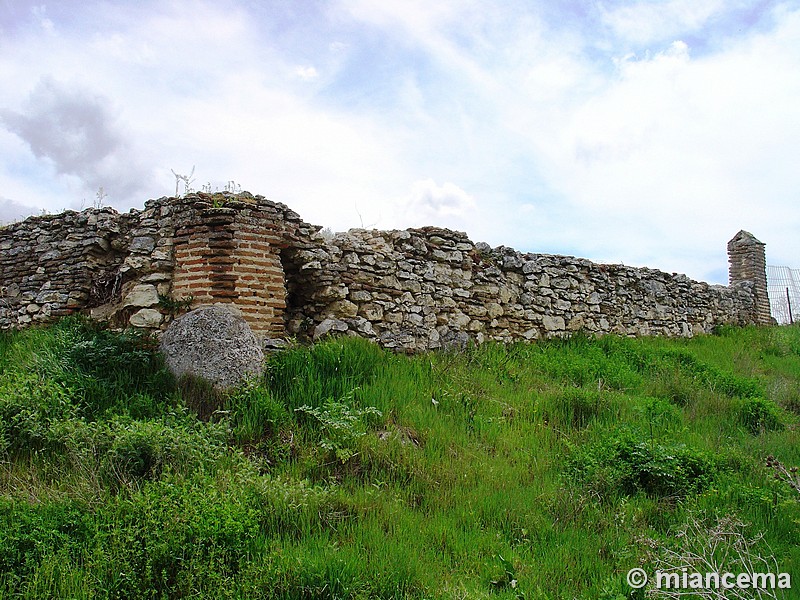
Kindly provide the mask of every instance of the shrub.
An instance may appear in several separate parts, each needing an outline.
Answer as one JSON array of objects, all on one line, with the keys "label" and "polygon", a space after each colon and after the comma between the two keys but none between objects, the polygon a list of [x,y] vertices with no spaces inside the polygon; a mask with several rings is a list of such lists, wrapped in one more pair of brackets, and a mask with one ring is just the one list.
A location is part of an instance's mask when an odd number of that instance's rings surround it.
[{"label": "shrub", "polygon": [[225,450],[225,430],[221,425],[199,423],[193,430],[183,423],[164,421],[126,421],[117,419],[110,423],[105,437],[111,440],[110,445],[102,455],[100,467],[101,475],[111,486],[129,485],[138,481],[156,479],[167,469],[185,473],[219,457]]},{"label": "shrub", "polygon": [[678,368],[671,371],[666,370],[659,376],[653,379],[649,389],[650,393],[655,396],[663,398],[675,405],[681,407],[685,407],[692,403],[698,392],[695,382],[689,377],[682,374]]},{"label": "shrub", "polygon": [[754,435],[767,431],[781,430],[784,426],[782,419],[780,410],[775,403],[767,399],[759,397],[751,397],[743,400],[738,410],[738,418],[741,425]]},{"label": "shrub", "polygon": [[[112,332],[85,318],[67,317],[47,329],[34,329],[17,334],[6,354],[13,368],[6,373],[6,380],[28,373],[60,385],[67,393],[71,402],[79,409],[80,415],[88,419],[96,419],[108,411],[125,414],[128,410],[131,394],[142,394],[135,404],[131,416],[138,417],[158,416],[167,411],[174,385],[173,377],[165,367],[154,339],[141,334]],[[142,402],[144,396],[149,396],[148,400]]]},{"label": "shrub", "polygon": [[659,370],[664,371],[677,370],[682,374],[705,384],[708,388],[718,391],[731,398],[757,395],[761,393],[759,383],[754,379],[735,375],[717,368],[700,360],[696,355],[686,349],[672,349],[659,350],[655,356],[654,366]]},{"label": "shrub", "polygon": [[641,377],[626,359],[626,355],[614,353],[611,349],[617,346],[610,340],[613,336],[597,340],[578,333],[567,339],[553,339],[536,345],[527,353],[529,360],[549,376],[577,387],[588,386],[597,386],[617,390],[623,390],[639,386]]},{"label": "shrub", "polygon": [[636,408],[636,412],[641,414],[642,419],[646,422],[648,436],[648,440],[651,442],[664,432],[673,431],[682,424],[683,414],[680,409],[666,400],[656,397],[643,397],[638,399]]},{"label": "shrub", "polygon": [[[81,399],[83,413],[90,419],[113,407],[117,413],[127,413],[136,418],[158,416],[164,412],[166,402],[174,386],[174,381],[157,349],[155,340],[143,334],[134,332],[117,333],[102,329],[94,323],[78,321],[74,328],[75,341],[65,349],[63,357],[65,368],[55,375]],[[135,393],[150,395],[151,401],[133,405],[133,411],[129,413],[129,396]]]},{"label": "shrub", "polygon": [[365,435],[369,417],[381,417],[383,414],[375,407],[358,408],[349,405],[353,399],[354,390],[340,401],[327,400],[322,407],[302,406],[294,410],[298,413],[312,417],[321,434],[320,447],[330,452],[343,463],[356,454],[356,444],[359,438]]},{"label": "shrub", "polygon": [[[186,580],[199,573],[206,573],[211,577],[226,577],[234,575],[251,554],[254,541],[260,533],[258,511],[237,488],[221,490],[207,477],[199,474],[180,484],[172,480],[147,483],[129,495],[121,496],[99,509],[99,517],[109,528],[98,541],[101,566],[107,567],[96,575],[104,589],[113,588],[118,598],[174,598],[195,596],[196,590],[188,588]],[[108,556],[112,556],[113,564],[108,564]]]},{"label": "shrub", "polygon": [[700,451],[681,444],[664,444],[645,441],[630,432],[622,432],[608,437],[597,444],[574,450],[568,465],[567,474],[587,484],[603,495],[616,494],[628,496],[641,492],[654,497],[684,497],[703,490],[710,484],[719,468],[717,460]]},{"label": "shrub", "polygon": [[71,500],[53,501],[42,504],[32,504],[0,498],[0,555],[0,575],[11,573],[18,577],[26,575],[35,569],[45,555],[65,551],[72,556],[78,556],[92,537],[94,525],[82,506]]}]

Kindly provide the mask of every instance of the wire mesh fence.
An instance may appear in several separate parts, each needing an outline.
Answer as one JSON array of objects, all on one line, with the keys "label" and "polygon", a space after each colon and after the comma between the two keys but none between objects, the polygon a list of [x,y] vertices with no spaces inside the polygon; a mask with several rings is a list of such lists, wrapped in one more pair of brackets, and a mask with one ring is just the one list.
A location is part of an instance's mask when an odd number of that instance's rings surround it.
[{"label": "wire mesh fence", "polygon": [[767,273],[768,293],[772,317],[776,319],[779,324],[791,324],[800,319],[800,269],[793,269],[783,266],[771,266],[767,265]]}]

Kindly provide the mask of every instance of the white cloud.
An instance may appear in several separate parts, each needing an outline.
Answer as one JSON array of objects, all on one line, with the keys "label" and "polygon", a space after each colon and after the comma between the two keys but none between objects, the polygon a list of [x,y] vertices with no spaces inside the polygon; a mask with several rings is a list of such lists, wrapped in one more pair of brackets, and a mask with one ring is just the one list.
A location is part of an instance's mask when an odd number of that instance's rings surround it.
[{"label": "white cloud", "polygon": [[19,221],[33,214],[37,214],[39,212],[35,207],[21,204],[0,196],[0,225],[4,225],[13,222]]},{"label": "white cloud", "polygon": [[316,79],[319,75],[315,67],[308,65],[310,66],[298,66],[295,70],[296,75],[301,79],[305,81],[310,81]]},{"label": "white cloud", "polygon": [[47,33],[52,33],[54,30],[54,25],[53,21],[49,19],[46,15],[46,6],[44,5],[32,7],[31,11],[34,16],[37,20],[42,29]]},{"label": "white cloud", "polygon": [[140,191],[141,182],[146,176],[146,171],[141,171],[130,144],[116,122],[116,117],[108,99],[79,88],[62,84],[48,77],[36,84],[20,112],[9,110],[0,111],[0,123],[27,143],[36,158],[50,160],[58,174],[78,176],[88,188],[95,190],[103,184],[121,195],[131,195]]},{"label": "white cloud", "polygon": [[478,205],[473,197],[454,183],[449,182],[439,185],[432,179],[425,179],[413,183],[409,194],[395,203],[394,207],[395,215],[394,219],[404,227],[432,225],[443,227],[457,228],[473,217]]},{"label": "white cloud", "polygon": [[628,240],[630,225],[656,234],[637,254],[643,257],[662,256],[678,270],[691,270],[695,277],[704,277],[700,264],[670,245],[684,238],[700,258],[722,252],[721,245],[741,227],[756,232],[780,231],[771,244],[798,249],[788,231],[776,222],[784,218],[796,225],[797,215],[792,198],[800,180],[792,160],[800,135],[800,118],[792,105],[800,90],[800,51],[789,40],[800,33],[800,17],[793,15],[774,36],[761,35],[743,41],[723,53],[692,60],[684,43],[673,43],[669,48],[647,60],[622,62],[618,78],[601,93],[590,98],[573,115],[560,140],[557,153],[551,156],[553,186],[596,218],[602,229],[598,234]]},{"label": "white cloud", "polygon": [[609,9],[601,8],[605,23],[610,26],[616,35],[637,43],[645,43],[667,39],[680,34],[698,30],[725,9],[731,10],[732,6],[731,0],[671,0],[663,1],[640,0]]},{"label": "white cloud", "polygon": [[[196,164],[198,182],[235,180],[250,190],[290,204],[308,219],[343,228],[358,224],[352,201],[367,202],[370,197],[387,196],[397,161],[391,158],[392,132],[378,131],[369,117],[314,106],[312,93],[299,79],[315,76],[315,67],[303,67],[298,73],[294,56],[283,57],[259,39],[257,23],[249,23],[240,10],[218,9],[211,4],[143,6],[140,13],[103,14],[104,32],[78,40],[60,33],[52,43],[56,53],[41,47],[39,37],[29,33],[15,39],[15,53],[0,53],[0,71],[11,81],[44,83],[4,87],[0,92],[5,127],[24,138],[39,161],[35,168],[49,181],[50,196],[41,199],[52,211],[94,195],[99,185],[104,185],[113,203],[120,208],[141,205],[146,198],[174,192],[173,169],[184,173]],[[0,172],[2,190],[13,186],[14,173]],[[346,211],[339,205],[347,198]]]},{"label": "white cloud", "polygon": [[[145,198],[174,192],[172,169],[187,173],[196,164],[198,184],[234,180],[246,189],[288,204],[309,221],[341,229],[362,224],[386,227],[433,224],[465,230],[476,238],[542,252],[555,251],[682,271],[699,278],[725,264],[724,243],[741,227],[752,231],[773,250],[782,247],[790,259],[800,250],[793,234],[800,222],[794,191],[800,187],[794,160],[800,132],[795,98],[800,97],[800,13],[788,4],[754,30],[727,32],[723,42],[695,47],[710,26],[732,19],[728,2],[690,3],[684,0],[606,4],[603,12],[583,5],[572,13],[564,3],[445,2],[341,0],[324,6],[284,9],[234,2],[225,5],[174,0],[166,3],[104,4],[66,18],[54,8],[46,14],[53,26],[47,36],[28,8],[26,27],[10,27],[0,39],[0,81],[0,106],[7,118],[0,130],[0,190],[10,199],[55,210],[93,196],[97,185],[104,185],[117,206],[140,205]],[[116,198],[110,180],[141,181],[141,190]],[[764,10],[749,0],[735,0],[734,9]],[[49,140],[39,125],[68,134]],[[49,95],[36,85],[53,81]]]}]

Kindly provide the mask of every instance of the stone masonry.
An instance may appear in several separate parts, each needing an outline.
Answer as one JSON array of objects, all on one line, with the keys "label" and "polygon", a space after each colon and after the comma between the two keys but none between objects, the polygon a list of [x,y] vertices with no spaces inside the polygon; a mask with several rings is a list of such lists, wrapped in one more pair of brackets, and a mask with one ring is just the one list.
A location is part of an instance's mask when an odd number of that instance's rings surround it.
[{"label": "stone masonry", "polygon": [[762,323],[770,323],[771,319],[766,272],[765,245],[750,233],[741,229],[728,244],[729,268],[729,281],[731,285],[748,282],[752,285],[752,291],[756,308],[756,321]]},{"label": "stone masonry", "polygon": [[687,336],[711,332],[717,325],[756,323],[751,283],[745,281],[726,288],[690,280],[687,276],[616,265],[605,265],[574,257],[521,253],[511,248],[474,244],[463,233],[428,227],[401,231],[352,230],[338,235],[325,246],[295,251],[294,262],[303,264],[295,283],[304,295],[288,307],[287,330],[294,335],[316,337],[329,331],[345,331],[379,341],[383,346],[410,350],[464,345],[469,341],[504,341],[564,336],[581,330],[594,334]]},{"label": "stone masonry", "polygon": [[108,207],[32,218],[0,229],[0,329],[21,328],[80,311],[120,328],[133,327],[160,332],[180,313],[201,305],[226,304],[242,316],[258,337],[317,339],[330,332],[367,337],[387,347],[410,351],[463,345],[469,342],[528,340],[569,335],[581,330],[596,334],[690,336],[724,324],[769,323],[763,244],[744,231],[730,242],[731,285],[714,286],[652,269],[600,264],[568,256],[521,253],[513,249],[473,243],[462,233],[434,227],[399,231],[351,230],[327,240],[286,206],[249,193],[235,194],[196,194],[147,201],[143,210],[120,214]]}]

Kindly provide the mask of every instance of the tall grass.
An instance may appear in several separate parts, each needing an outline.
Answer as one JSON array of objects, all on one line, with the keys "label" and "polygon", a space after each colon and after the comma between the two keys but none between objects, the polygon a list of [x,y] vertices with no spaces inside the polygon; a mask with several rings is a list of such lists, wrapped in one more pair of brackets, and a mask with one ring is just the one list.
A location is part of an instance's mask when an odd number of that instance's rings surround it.
[{"label": "tall grass", "polygon": [[797,409],[800,385],[800,328],[723,329],[719,335],[683,340],[576,337],[533,344],[486,345],[457,352],[396,356],[360,339],[332,339],[310,347],[296,347],[272,356],[263,376],[224,394],[210,394],[202,382],[174,382],[148,338],[112,333],[87,322],[71,318],[49,328],[0,335],[0,598],[143,598],[640,598],[625,582],[625,573],[634,566],[656,569],[662,548],[679,549],[685,526],[730,514],[745,522],[760,555],[774,557],[780,569],[797,575],[800,559],[800,504],[796,490],[774,477],[764,460],[770,455],[790,467],[800,464]]}]

